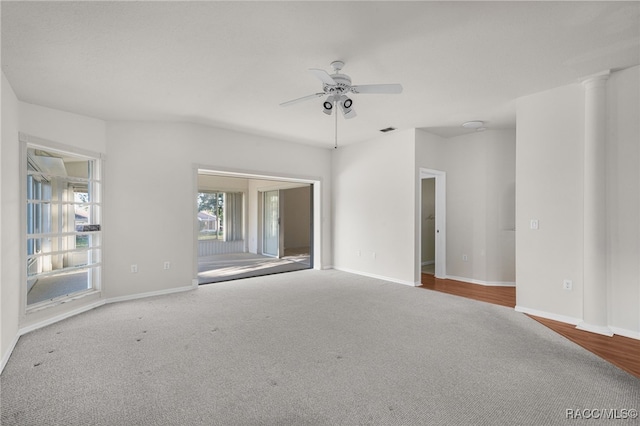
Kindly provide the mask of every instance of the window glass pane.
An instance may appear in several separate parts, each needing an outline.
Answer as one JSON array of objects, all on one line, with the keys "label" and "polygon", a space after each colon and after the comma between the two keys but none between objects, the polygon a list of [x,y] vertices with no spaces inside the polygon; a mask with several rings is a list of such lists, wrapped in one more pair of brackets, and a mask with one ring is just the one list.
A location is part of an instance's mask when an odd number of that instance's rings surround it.
[{"label": "window glass pane", "polygon": [[243,239],[243,210],[242,206],[243,194],[240,192],[213,192],[200,192],[198,195],[198,208],[199,240],[207,240],[238,241]]},{"label": "window glass pane", "polygon": [[89,160],[75,160],[69,158],[64,161],[64,164],[67,176],[71,177],[75,177],[88,179],[90,178],[89,171]]},{"label": "window glass pane", "polygon": [[24,172],[27,185],[26,221],[27,305],[33,304],[97,287],[99,282],[101,256],[100,243],[101,228],[100,223],[100,182],[95,180],[99,174],[99,161],[70,153],[27,146],[27,166]]},{"label": "window glass pane", "polygon": [[53,215],[52,214],[52,208],[51,203],[27,203],[27,234],[42,234],[51,232]]},{"label": "window glass pane", "polygon": [[91,288],[90,269],[82,269],[39,277],[29,286],[27,296],[27,303],[28,305],[45,301],[58,297],[70,295],[77,292],[84,291]]},{"label": "window glass pane", "polygon": [[199,234],[199,240],[222,239],[223,223],[222,225],[223,215],[223,208],[224,204],[223,199],[223,193],[220,192],[198,193],[198,212]]},{"label": "window glass pane", "polygon": [[95,264],[100,262],[100,249],[94,249],[93,250],[83,251],[76,251],[68,253],[66,256],[65,266],[70,267],[74,267],[85,266]]}]

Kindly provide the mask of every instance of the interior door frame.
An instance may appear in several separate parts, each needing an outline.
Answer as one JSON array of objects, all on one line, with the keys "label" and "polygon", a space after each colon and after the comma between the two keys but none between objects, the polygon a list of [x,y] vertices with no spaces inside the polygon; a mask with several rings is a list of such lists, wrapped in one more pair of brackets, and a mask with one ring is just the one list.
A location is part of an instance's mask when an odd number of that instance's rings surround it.
[{"label": "interior door frame", "polygon": [[[442,279],[446,278],[446,172],[434,169],[420,168],[419,179],[420,191],[418,191],[418,203],[419,207],[418,214],[421,219],[422,207],[422,193],[421,186],[424,179],[435,178],[435,209],[436,213],[435,224],[436,233],[435,244],[435,277]],[[418,252],[416,269],[419,277],[421,273],[422,246],[421,242],[422,230],[422,220],[418,220]]]},{"label": "interior door frame", "polygon": [[[198,235],[199,229],[197,215],[198,174],[207,174],[225,177],[236,177],[248,179],[271,180],[277,182],[302,183],[311,185],[312,208],[311,213],[311,227],[312,237],[310,241],[311,268],[318,270],[330,268],[323,254],[323,248],[326,243],[323,237],[328,226],[323,218],[328,209],[323,200],[325,189],[322,177],[276,173],[223,167],[209,164],[192,163],[192,207],[193,211],[192,250],[192,286],[198,287]],[[261,232],[259,223],[256,236],[256,245],[260,248]],[[247,236],[250,237],[252,232],[247,222],[246,227]],[[248,245],[250,250],[253,243],[249,240]],[[247,203],[254,202],[247,199]],[[261,208],[260,203],[257,208]]]}]

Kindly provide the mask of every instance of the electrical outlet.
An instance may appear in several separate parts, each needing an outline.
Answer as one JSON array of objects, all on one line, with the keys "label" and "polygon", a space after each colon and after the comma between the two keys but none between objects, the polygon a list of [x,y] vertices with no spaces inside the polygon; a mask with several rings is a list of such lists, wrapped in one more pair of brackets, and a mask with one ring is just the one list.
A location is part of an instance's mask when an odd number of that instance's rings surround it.
[{"label": "electrical outlet", "polygon": [[164,270],[166,270],[170,269],[170,263],[169,261],[165,261],[163,267]]},{"label": "electrical outlet", "polygon": [[361,252],[362,251],[358,250],[357,249],[356,254],[359,258],[361,256]]},{"label": "electrical outlet", "polygon": [[539,221],[536,219],[532,219],[530,222],[530,229],[534,230],[538,230],[539,228]]},{"label": "electrical outlet", "polygon": [[138,265],[136,264],[132,264],[130,268],[132,274],[133,273],[137,273],[138,271]]},{"label": "electrical outlet", "polygon": [[468,256],[467,254],[463,254],[462,256],[462,260],[466,262],[467,260],[468,262]]},{"label": "electrical outlet", "polygon": [[572,280],[565,279],[563,282],[563,289],[566,290],[572,290]]}]

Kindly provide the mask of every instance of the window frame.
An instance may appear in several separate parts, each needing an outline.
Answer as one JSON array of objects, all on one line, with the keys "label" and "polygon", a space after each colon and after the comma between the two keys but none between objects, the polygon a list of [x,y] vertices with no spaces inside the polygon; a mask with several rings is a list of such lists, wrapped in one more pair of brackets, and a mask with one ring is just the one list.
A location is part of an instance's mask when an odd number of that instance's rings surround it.
[{"label": "window frame", "polygon": [[[100,295],[102,288],[102,282],[104,258],[103,214],[104,210],[104,155],[79,148],[19,133],[20,149],[20,166],[19,170],[20,194],[21,239],[20,249],[22,314],[26,315],[92,295]],[[86,184],[88,193],[91,186],[92,197],[88,203],[80,203],[75,200],[52,199],[49,204],[59,206],[59,212],[78,204],[91,205],[90,222],[100,225],[100,230],[89,231],[76,229],[74,220],[72,230],[63,228],[44,233],[29,233],[28,226],[29,221],[28,217],[29,205],[47,204],[36,202],[28,197],[28,176],[40,174],[29,170],[28,149],[38,149],[54,154],[66,155],[82,160],[92,161],[91,174],[86,178],[67,176],[56,176],[42,171],[41,175],[51,175],[60,182]],[[96,260],[84,265],[72,265],[47,272],[29,275],[28,260],[45,254],[28,254],[29,242],[39,238],[66,239],[83,235],[96,236],[97,242],[86,247],[57,250],[53,250],[47,255],[58,256],[66,256],[75,253],[85,253],[89,256],[99,252]],[[29,290],[28,280],[36,276],[52,276],[73,271],[87,271],[91,287],[86,289],[29,304],[27,295]]]}]

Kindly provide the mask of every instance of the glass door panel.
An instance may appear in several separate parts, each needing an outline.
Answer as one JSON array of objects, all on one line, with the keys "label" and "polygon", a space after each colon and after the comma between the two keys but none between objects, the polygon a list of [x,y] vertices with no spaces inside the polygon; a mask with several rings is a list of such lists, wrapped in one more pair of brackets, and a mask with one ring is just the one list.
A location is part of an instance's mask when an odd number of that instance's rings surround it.
[{"label": "glass door panel", "polygon": [[263,254],[278,257],[279,255],[279,191],[277,190],[264,192],[263,237]]}]

